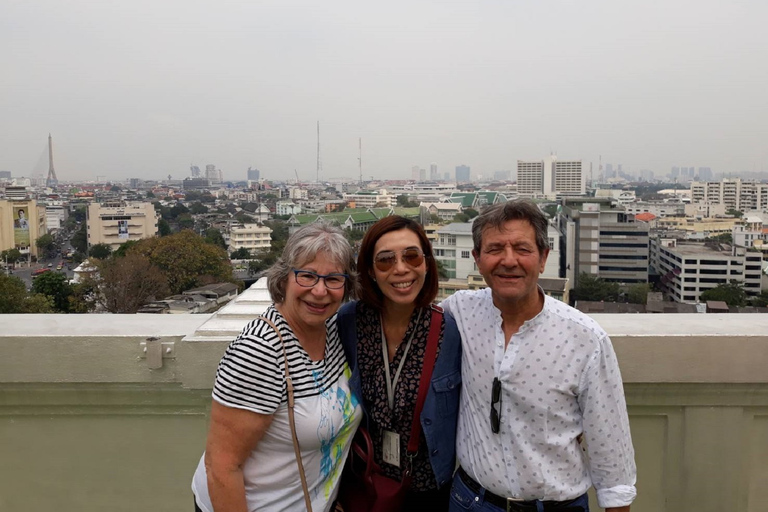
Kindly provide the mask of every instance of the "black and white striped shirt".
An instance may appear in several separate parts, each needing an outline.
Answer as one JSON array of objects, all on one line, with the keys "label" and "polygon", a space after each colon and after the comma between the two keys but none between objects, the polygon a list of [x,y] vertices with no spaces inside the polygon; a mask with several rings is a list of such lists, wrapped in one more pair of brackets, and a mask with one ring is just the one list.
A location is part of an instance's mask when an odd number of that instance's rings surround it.
[{"label": "black and white striped shirt", "polygon": [[[263,414],[273,414],[282,403],[287,403],[287,390],[284,366],[284,355],[280,340],[274,329],[260,317],[250,322],[229,346],[218,367],[212,397],[223,405],[244,409]],[[296,400],[321,394],[336,382],[345,369],[345,360],[337,329],[335,315],[326,321],[326,345],[324,358],[319,361],[312,361],[281,314],[272,304],[263,315],[277,326],[284,340],[290,373],[294,387],[294,395]]]}]

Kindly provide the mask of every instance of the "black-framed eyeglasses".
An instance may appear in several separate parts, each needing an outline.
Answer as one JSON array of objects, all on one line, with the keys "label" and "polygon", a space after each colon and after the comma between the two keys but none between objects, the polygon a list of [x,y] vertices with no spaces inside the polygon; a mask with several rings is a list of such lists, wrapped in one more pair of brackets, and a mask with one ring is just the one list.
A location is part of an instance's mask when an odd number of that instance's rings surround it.
[{"label": "black-framed eyeglasses", "polygon": [[311,271],[305,270],[293,269],[296,282],[300,286],[309,288],[313,287],[318,283],[320,279],[323,279],[326,288],[331,289],[340,289],[344,287],[349,276],[347,274],[339,273],[334,273],[326,275],[322,275]]},{"label": "black-framed eyeglasses", "polygon": [[[492,387],[491,406],[490,415],[491,429],[494,434],[499,433],[500,427],[500,422],[501,406],[500,402],[501,398],[501,383],[498,377],[495,377],[493,381]],[[498,403],[498,411],[496,407]]]},{"label": "black-framed eyeglasses", "polygon": [[[374,263],[377,269],[382,272],[386,272],[388,271],[397,264],[397,253],[394,251],[383,251],[374,256]],[[426,256],[421,249],[413,247],[400,251],[401,259],[408,265],[414,268],[418,267],[423,263]]]}]

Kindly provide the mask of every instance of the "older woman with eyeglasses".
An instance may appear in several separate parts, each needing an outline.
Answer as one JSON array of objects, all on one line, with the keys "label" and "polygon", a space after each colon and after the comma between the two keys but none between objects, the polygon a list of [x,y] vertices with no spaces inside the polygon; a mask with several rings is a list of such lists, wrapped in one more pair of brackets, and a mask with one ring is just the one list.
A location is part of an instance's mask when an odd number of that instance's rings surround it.
[{"label": "older woman with eyeglasses", "polygon": [[303,488],[300,478],[289,419],[286,365],[293,384],[295,427],[312,508],[314,512],[330,510],[335,499],[341,473],[353,436],[362,416],[361,409],[349,386],[350,369],[346,361],[334,319],[341,302],[355,291],[357,281],[351,249],[340,228],[319,222],[301,228],[289,238],[282,256],[268,271],[268,287],[273,303],[262,316],[250,322],[230,345],[219,365],[214,385],[210,427],[205,451],[192,481],[196,510],[207,512],[286,511],[306,511]]},{"label": "older woman with eyeglasses", "polygon": [[[438,290],[437,265],[424,229],[413,220],[392,215],[380,220],[368,230],[362,242],[358,257],[358,266],[362,287],[361,301],[345,304],[339,312],[338,321],[343,344],[352,369],[351,387],[361,397],[374,450],[374,459],[386,476],[398,481],[402,479],[405,469],[409,467],[412,481],[402,510],[447,510],[451,477],[455,468],[455,437],[461,381],[460,367],[461,353],[460,337],[454,319],[448,314],[432,315],[438,307],[432,305]],[[418,452],[411,460],[406,453],[410,438],[420,381],[424,365],[427,343],[433,321],[439,333],[436,358],[425,402],[419,418],[422,431],[418,444]]]}]

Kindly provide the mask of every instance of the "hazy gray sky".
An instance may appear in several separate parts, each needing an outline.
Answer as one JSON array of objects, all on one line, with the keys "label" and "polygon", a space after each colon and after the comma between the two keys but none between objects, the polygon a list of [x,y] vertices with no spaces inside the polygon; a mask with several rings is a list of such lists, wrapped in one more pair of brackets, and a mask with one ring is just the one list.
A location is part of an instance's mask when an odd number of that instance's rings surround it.
[{"label": "hazy gray sky", "polygon": [[441,173],[465,162],[475,175],[515,168],[517,159],[541,159],[554,150],[561,158],[580,158],[598,164],[598,160],[666,174],[673,165],[711,166],[715,172],[768,170],[768,3],[764,0],[482,0],[473,2],[421,1],[309,1],[83,0],[4,0],[0,6],[0,168],[18,176],[48,169],[39,161],[51,131],[58,179],[185,177],[191,165],[215,164],[227,179],[244,179],[248,166],[258,167],[266,178],[316,177],[316,121],[321,123],[323,178],[357,177],[358,137],[363,139],[363,176],[409,178],[411,166],[437,163]]}]

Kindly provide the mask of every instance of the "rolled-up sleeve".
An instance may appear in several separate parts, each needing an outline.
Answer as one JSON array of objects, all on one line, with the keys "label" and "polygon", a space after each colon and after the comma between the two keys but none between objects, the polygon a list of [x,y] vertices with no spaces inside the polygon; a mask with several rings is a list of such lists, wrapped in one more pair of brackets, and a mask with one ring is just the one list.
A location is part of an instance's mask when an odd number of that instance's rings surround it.
[{"label": "rolled-up sleeve", "polygon": [[603,335],[591,359],[585,368],[580,384],[579,401],[583,417],[583,428],[589,462],[589,469],[592,482],[597,492],[598,503],[602,508],[629,506],[636,496],[636,470],[625,397],[618,362],[608,335]]}]

